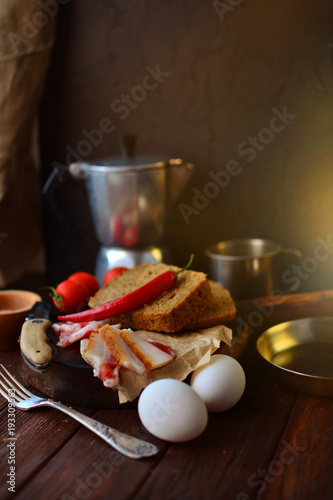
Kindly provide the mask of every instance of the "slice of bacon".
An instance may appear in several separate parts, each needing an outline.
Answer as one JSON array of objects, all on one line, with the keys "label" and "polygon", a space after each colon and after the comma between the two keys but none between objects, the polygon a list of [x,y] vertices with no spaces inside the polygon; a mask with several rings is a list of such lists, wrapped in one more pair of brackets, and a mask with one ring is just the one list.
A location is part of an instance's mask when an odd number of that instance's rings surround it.
[{"label": "slice of bacon", "polygon": [[106,343],[107,347],[111,353],[120,365],[124,367],[141,375],[145,375],[148,371],[145,366],[135,354],[131,350],[124,340],[121,337],[119,333],[119,329],[109,325],[104,325],[99,331],[103,339]]},{"label": "slice of bacon", "polygon": [[98,322],[94,321],[93,322],[75,323],[65,322],[55,323],[51,325],[52,332],[59,336],[59,340],[56,345],[63,347],[66,347],[75,342],[82,339],[86,338],[90,336],[92,332],[96,331],[108,322],[106,320]]},{"label": "slice of bacon", "polygon": [[130,329],[121,329],[119,334],[129,347],[134,354],[139,358],[146,367],[149,372],[153,370],[169,364],[175,359],[175,355],[169,347],[157,342],[151,342],[140,337],[137,333]]},{"label": "slice of bacon", "polygon": [[93,367],[93,372],[94,376],[98,377],[102,380],[105,387],[114,388],[119,384],[119,372],[120,366],[107,347],[99,332],[93,332],[90,336],[90,338],[81,340],[80,347],[81,354],[84,360]]}]

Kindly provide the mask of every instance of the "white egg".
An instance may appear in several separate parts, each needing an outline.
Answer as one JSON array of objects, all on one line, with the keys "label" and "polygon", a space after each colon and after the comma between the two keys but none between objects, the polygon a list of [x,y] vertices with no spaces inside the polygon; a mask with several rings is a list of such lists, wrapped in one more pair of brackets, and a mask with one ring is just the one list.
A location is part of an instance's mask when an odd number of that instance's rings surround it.
[{"label": "white egg", "polygon": [[213,355],[208,363],[200,367],[192,373],[190,383],[191,387],[195,390],[205,403],[209,412],[218,412],[227,410],[236,404],[242,396],[244,391],[246,382],[244,370],[238,361],[231,357],[226,355]]},{"label": "white egg", "polygon": [[195,438],[203,432],[207,424],[208,416],[206,407],[204,403],[197,393],[188,384],[172,379],[162,379],[153,382],[146,387],[141,394],[138,403],[138,412],[142,423],[147,430],[156,437],[172,442],[184,442]]}]

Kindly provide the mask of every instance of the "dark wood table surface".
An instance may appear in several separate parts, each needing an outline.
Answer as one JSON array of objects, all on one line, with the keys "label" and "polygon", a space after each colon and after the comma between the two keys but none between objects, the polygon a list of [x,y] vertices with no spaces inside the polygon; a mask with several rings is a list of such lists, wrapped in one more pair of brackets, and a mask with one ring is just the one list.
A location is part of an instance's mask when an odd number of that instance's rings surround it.
[{"label": "dark wood table surface", "polygon": [[[257,336],[269,326],[286,320],[312,316],[333,316],[333,291],[323,291],[285,296],[273,301],[269,298],[238,303],[238,313],[233,327],[235,335],[242,332],[235,345],[236,356],[242,351],[240,360],[246,373],[247,383],[245,392],[238,404],[226,412],[209,415],[208,425],[204,433],[195,440],[181,444],[171,444],[152,437],[141,425],[136,409],[100,410],[80,408],[82,412],[120,430],[147,440],[159,446],[159,454],[151,459],[133,460],[120,455],[103,441],[63,413],[48,407],[26,412],[15,410],[15,493],[9,491],[8,407],[6,401],[0,396],[1,453],[0,460],[0,498],[31,499],[117,499],[153,500],[158,499],[231,499],[240,500],[257,499],[328,500],[333,498],[333,399],[317,397],[297,392],[285,386],[275,378],[256,354],[255,343]],[[19,351],[0,351],[0,360],[19,380],[24,382]],[[244,334],[244,324],[247,324],[247,339]]]}]

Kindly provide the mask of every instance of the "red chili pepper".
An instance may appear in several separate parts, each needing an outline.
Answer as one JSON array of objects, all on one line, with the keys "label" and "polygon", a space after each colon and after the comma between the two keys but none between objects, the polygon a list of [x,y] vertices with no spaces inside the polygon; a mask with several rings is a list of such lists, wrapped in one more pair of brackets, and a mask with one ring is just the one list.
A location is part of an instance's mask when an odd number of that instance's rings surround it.
[{"label": "red chili pepper", "polygon": [[110,318],[136,309],[153,301],[163,293],[171,288],[175,284],[178,274],[189,268],[193,260],[193,254],[188,263],[184,268],[177,272],[171,271],[167,271],[159,275],[144,285],[124,296],[105,303],[92,309],[74,314],[70,314],[63,316],[58,316],[58,320],[77,323],[84,321],[98,321]]}]

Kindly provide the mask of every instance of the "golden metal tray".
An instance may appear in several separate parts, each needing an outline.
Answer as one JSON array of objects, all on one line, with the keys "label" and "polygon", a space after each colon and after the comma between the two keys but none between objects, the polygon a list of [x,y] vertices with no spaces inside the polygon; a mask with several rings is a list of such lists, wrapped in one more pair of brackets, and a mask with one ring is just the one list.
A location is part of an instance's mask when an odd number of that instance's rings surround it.
[{"label": "golden metal tray", "polygon": [[294,320],[275,325],[261,334],[257,341],[257,350],[264,360],[269,363],[271,369],[280,380],[294,389],[319,396],[333,397],[333,317],[315,317]]}]

